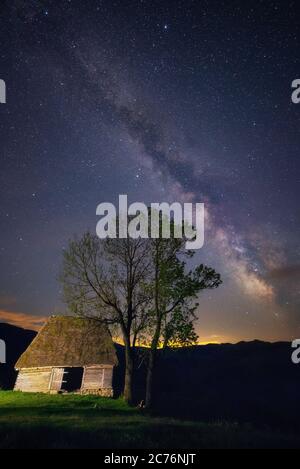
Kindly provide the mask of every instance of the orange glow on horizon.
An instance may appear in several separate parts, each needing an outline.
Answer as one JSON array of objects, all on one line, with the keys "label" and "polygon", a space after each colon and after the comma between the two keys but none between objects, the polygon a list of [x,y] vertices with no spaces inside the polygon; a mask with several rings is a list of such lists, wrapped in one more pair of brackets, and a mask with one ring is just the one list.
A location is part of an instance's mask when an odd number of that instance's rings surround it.
[{"label": "orange glow on horizon", "polygon": [[4,310],[0,310],[0,322],[7,323],[17,327],[38,331],[39,331],[46,321],[47,321],[48,317],[44,316],[36,316],[24,313],[9,311]]},{"label": "orange glow on horizon", "polygon": [[[20,328],[32,330],[38,332],[49,318],[49,316],[39,316],[13,311],[9,311],[0,309],[0,322],[7,323]],[[285,341],[289,342],[289,338],[284,338],[264,337],[260,336],[256,337],[252,336],[244,337],[242,335],[237,337],[219,335],[215,334],[205,334],[200,336],[199,340],[193,346],[218,345],[227,343],[234,344],[238,343],[242,341],[246,342],[250,342],[254,340],[259,340],[267,342]],[[114,342],[121,345],[124,345],[123,339],[118,336],[113,336]],[[142,347],[149,348],[150,344],[145,341],[137,343],[137,346]],[[184,346],[179,344],[170,344],[170,348],[180,348]]]},{"label": "orange glow on horizon", "polygon": [[[219,345],[223,342],[219,342],[215,340],[203,341],[200,340],[196,342],[196,343],[188,345],[174,344],[169,345],[168,347],[171,348],[175,348],[190,347],[202,345]],[[113,341],[119,345],[120,345],[124,346],[124,341],[121,339],[117,337],[113,337]],[[138,347],[149,348],[150,348],[150,343],[141,342],[137,344]],[[162,344],[159,348],[160,349],[162,348]]]}]

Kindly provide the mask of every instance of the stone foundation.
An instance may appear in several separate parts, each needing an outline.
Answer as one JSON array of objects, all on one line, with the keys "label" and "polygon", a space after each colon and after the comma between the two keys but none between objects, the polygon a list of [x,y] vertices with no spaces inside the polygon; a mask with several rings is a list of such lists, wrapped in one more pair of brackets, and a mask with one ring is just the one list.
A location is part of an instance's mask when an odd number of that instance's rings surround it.
[{"label": "stone foundation", "polygon": [[113,397],[113,389],[111,388],[102,388],[98,389],[85,389],[80,391],[79,393],[82,395],[93,395],[103,397]]}]

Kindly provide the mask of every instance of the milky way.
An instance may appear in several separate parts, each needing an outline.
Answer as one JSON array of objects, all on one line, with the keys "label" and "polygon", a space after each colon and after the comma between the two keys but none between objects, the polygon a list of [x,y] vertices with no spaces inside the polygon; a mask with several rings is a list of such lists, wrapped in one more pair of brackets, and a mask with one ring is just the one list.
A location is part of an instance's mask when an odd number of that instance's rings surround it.
[{"label": "milky way", "polygon": [[209,263],[221,273],[224,283],[216,292],[203,294],[200,300],[198,330],[202,341],[216,341],[248,339],[289,340],[300,335],[299,296],[299,192],[300,106],[291,102],[291,82],[300,76],[299,42],[300,34],[294,2],[257,2],[245,7],[240,2],[174,1],[22,1],[4,2],[1,6],[1,31],[0,76],[7,84],[7,103],[0,105],[1,174],[0,319],[34,327],[46,316],[64,309],[57,279],[63,250],[69,238],[88,229],[95,230],[97,205],[103,201],[116,202],[119,194],[128,194],[129,200],[147,203],[163,201],[205,202],[207,210],[205,247],[197,254],[197,260]]}]

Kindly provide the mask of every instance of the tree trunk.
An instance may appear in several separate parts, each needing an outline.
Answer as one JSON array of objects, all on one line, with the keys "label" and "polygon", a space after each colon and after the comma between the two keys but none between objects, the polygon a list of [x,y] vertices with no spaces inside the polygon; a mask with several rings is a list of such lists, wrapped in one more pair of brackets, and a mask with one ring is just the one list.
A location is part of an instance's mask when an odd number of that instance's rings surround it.
[{"label": "tree trunk", "polygon": [[149,358],[147,374],[146,387],[146,397],[145,402],[146,408],[150,409],[152,407],[153,399],[153,379],[155,363],[156,356],[161,330],[162,317],[159,310],[159,291],[158,293],[159,285],[159,244],[156,244],[155,261],[155,304],[156,322],[157,320],[155,332],[152,340]]},{"label": "tree trunk", "polygon": [[161,330],[161,317],[159,317],[157,324],[156,330],[152,341],[151,346],[149,357],[147,373],[146,388],[146,398],[145,400],[146,408],[151,409],[153,402],[153,381],[155,365],[158,345],[159,345],[159,341]]},{"label": "tree trunk", "polygon": [[125,343],[125,362],[126,366],[125,370],[125,374],[124,393],[123,391],[125,401],[129,404],[131,405],[133,402],[133,356],[130,344]]},{"label": "tree trunk", "polygon": [[151,347],[150,352],[147,372],[146,387],[146,394],[145,405],[147,409],[151,408],[153,401],[153,378],[155,362],[156,354],[156,349],[152,348]]}]

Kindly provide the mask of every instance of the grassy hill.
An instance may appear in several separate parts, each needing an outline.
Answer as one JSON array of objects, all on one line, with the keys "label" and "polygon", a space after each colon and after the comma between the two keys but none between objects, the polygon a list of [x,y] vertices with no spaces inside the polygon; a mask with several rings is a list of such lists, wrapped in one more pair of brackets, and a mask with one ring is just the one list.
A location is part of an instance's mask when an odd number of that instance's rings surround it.
[{"label": "grassy hill", "polygon": [[19,448],[100,448],[112,449],[159,448],[194,449],[211,448],[291,448],[300,447],[300,437],[291,433],[284,433],[267,428],[255,428],[250,425],[229,424],[225,422],[205,423],[186,421],[143,414],[140,410],[128,407],[121,399],[115,400],[88,396],[60,395],[55,396],[17,393],[2,391],[0,395],[0,449]]}]

